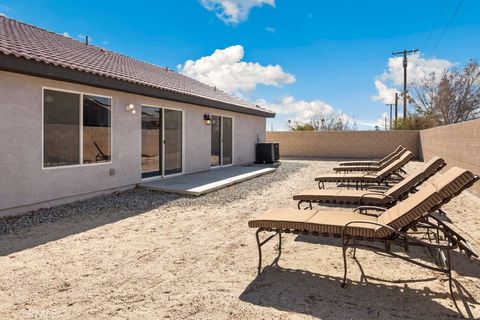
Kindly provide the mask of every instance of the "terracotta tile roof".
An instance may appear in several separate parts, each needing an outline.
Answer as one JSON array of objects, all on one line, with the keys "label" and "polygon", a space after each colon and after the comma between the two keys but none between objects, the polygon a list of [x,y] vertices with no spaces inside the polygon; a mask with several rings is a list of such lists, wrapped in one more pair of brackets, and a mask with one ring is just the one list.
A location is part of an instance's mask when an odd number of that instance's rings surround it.
[{"label": "terracotta tile roof", "polygon": [[197,97],[202,99],[220,102],[236,106],[265,112],[269,111],[249,102],[233,96],[193,79],[168,69],[144,62],[92,45],[87,45],[83,42],[5,17],[0,16],[0,53],[45,63],[123,81]]}]

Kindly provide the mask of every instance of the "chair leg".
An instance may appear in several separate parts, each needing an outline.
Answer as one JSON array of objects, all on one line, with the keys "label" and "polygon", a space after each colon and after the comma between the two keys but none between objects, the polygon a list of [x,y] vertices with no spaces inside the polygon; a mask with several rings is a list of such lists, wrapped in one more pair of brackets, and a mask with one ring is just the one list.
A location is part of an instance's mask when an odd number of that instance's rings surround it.
[{"label": "chair leg", "polygon": [[348,238],[344,243],[342,240],[342,250],[343,254],[344,270],[344,274],[343,279],[341,285],[342,288],[344,288],[346,283],[347,269],[347,264],[346,253],[348,241]]},{"label": "chair leg", "polygon": [[447,249],[447,270],[446,272],[448,277],[450,294],[452,299],[456,306],[456,302],[453,291],[452,278],[451,258],[450,250],[448,249]]},{"label": "chair leg", "polygon": [[301,204],[306,203],[308,202],[308,206],[305,207],[304,210],[310,209],[311,210],[313,209],[312,205],[312,201],[310,201],[300,200],[297,204],[298,211],[299,210],[301,210]]},{"label": "chair leg", "polygon": [[278,243],[279,248],[279,252],[277,258],[277,263],[279,258],[280,258],[282,251],[282,238],[281,231],[278,232],[279,238],[279,245]]},{"label": "chair leg", "polygon": [[260,244],[259,234],[261,231],[261,229],[258,229],[256,232],[256,238],[258,249],[259,256],[258,269],[257,274],[260,274],[261,271],[262,259],[261,242]]}]

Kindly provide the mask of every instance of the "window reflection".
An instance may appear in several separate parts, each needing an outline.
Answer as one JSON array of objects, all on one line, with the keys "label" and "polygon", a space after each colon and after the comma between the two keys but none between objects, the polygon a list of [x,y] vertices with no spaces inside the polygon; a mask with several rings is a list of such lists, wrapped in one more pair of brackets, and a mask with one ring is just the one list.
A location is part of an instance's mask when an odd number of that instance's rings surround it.
[{"label": "window reflection", "polygon": [[173,174],[182,172],[182,112],[176,110],[164,109],[164,114],[165,120],[164,124],[165,144],[165,175]]},{"label": "window reflection", "polygon": [[[103,162],[111,162],[111,99],[109,98],[45,89],[44,94],[44,128],[43,132],[44,146],[44,167],[75,165],[80,164],[80,155],[82,155],[84,164]],[[80,146],[80,134],[83,130],[83,142]]]},{"label": "window reflection", "polygon": [[160,108],[142,106],[142,178],[161,175],[161,140],[162,142],[161,133],[161,117],[162,113]]},{"label": "window reflection", "polygon": [[80,95],[78,94],[49,90],[45,90],[44,93],[44,157],[44,167],[60,166],[80,164],[80,158],[79,147],[80,141],[79,127],[80,125],[80,109],[79,107]]},{"label": "window reflection", "polygon": [[217,166],[221,165],[221,117],[217,116],[211,116],[211,166]]},{"label": "window reflection", "polygon": [[111,161],[111,99],[107,98],[88,95],[83,95],[83,163],[86,164],[90,163],[107,162]]}]

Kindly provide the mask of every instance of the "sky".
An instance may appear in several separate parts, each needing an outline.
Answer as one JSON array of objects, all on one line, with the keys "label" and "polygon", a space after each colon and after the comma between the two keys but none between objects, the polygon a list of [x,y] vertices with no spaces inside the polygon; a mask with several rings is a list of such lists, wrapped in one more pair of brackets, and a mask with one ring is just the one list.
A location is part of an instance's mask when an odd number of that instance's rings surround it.
[{"label": "sky", "polygon": [[393,102],[394,91],[402,91],[403,73],[401,58],[392,58],[392,52],[407,49],[420,49],[419,53],[409,57],[408,75],[410,84],[418,84],[425,75],[431,72],[440,72],[446,68],[460,68],[472,59],[480,61],[480,0],[332,1],[294,0],[239,0],[113,1],[41,1],[0,1],[0,14],[80,40],[87,34],[92,44],[161,66],[167,67],[275,111],[278,116],[268,120],[267,130],[287,130],[287,120],[306,122],[315,114],[336,115],[357,123],[359,129],[372,130],[377,124],[382,128],[389,109],[385,104]]}]

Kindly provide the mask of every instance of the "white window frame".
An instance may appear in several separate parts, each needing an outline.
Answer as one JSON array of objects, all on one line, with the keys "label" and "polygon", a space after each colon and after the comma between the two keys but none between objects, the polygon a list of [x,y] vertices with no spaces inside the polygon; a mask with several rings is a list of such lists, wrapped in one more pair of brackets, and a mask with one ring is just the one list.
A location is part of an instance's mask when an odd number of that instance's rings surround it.
[{"label": "white window frame", "polygon": [[[108,165],[112,164],[113,160],[113,97],[101,94],[70,90],[52,87],[42,86],[42,101],[41,106],[42,112],[42,118],[41,135],[42,139],[41,144],[42,148],[42,159],[41,157],[42,170],[50,170],[82,167],[95,166]],[[66,165],[46,167],[44,165],[44,157],[45,159],[44,150],[44,108],[45,90],[57,91],[62,92],[77,94],[79,95],[80,115],[79,132],[80,136],[79,143],[79,157],[80,163],[72,165]],[[111,103],[110,118],[110,161],[105,162],[84,164],[83,161],[83,96],[85,95],[95,96],[110,99]]]},{"label": "white window frame", "polygon": [[[178,176],[185,174],[185,109],[181,108],[177,108],[167,107],[157,105],[145,104],[141,104],[140,108],[144,107],[149,107],[162,109],[162,143],[161,157],[162,163],[161,165],[162,169],[159,175],[145,178],[141,178],[141,181],[147,182],[150,181]],[[165,132],[164,120],[165,122],[164,111],[165,109],[179,111],[182,113],[182,160],[181,158],[182,164],[182,172],[166,175],[165,174],[165,144],[163,141],[165,141]],[[140,177],[143,173],[140,167]],[[141,122],[141,116],[140,119]]]},{"label": "white window frame", "polygon": [[[234,159],[235,148],[234,147],[235,133],[234,129],[235,125],[235,119],[233,115],[228,115],[228,116],[216,114],[211,114],[212,116],[216,116],[221,118],[220,129],[220,164],[215,166],[210,166],[211,169],[216,169],[226,167],[233,166],[235,162]],[[224,165],[223,161],[224,157],[223,153],[224,145],[223,140],[224,136],[223,129],[223,118],[231,118],[232,120],[232,162],[229,164]],[[211,156],[211,151],[210,154]]]}]

